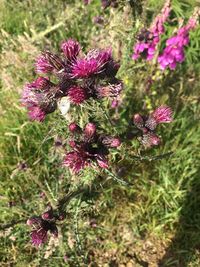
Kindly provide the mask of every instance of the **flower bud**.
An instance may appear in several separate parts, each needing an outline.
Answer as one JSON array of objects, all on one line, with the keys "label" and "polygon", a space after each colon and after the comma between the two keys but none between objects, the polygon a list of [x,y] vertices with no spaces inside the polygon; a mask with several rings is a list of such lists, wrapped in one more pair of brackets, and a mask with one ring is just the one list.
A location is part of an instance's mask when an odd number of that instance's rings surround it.
[{"label": "flower bud", "polygon": [[116,148],[120,146],[121,144],[121,142],[119,138],[115,138],[110,136],[105,136],[102,140],[102,145],[103,143],[106,147],[111,148]]},{"label": "flower bud", "polygon": [[135,114],[133,117],[133,122],[138,129],[142,129],[144,125],[144,121],[141,115],[139,114]]},{"label": "flower bud", "polygon": [[96,132],[96,127],[94,123],[90,123],[86,124],[84,131],[84,133],[87,138],[90,138],[94,136]]},{"label": "flower bud", "polygon": [[51,220],[55,217],[53,217],[53,212],[51,209],[50,211],[44,212],[41,216],[43,220]]},{"label": "flower bud", "polygon": [[81,131],[81,129],[77,124],[73,122],[73,124],[72,122],[69,126],[69,131],[72,133],[76,133]]},{"label": "flower bud", "polygon": [[104,157],[98,156],[97,161],[97,162],[99,166],[100,167],[106,169],[104,168],[108,168],[108,162]]},{"label": "flower bud", "polygon": [[78,42],[72,39],[70,39],[62,43],[61,48],[62,49],[64,54],[67,58],[69,60],[75,59],[79,53],[80,49],[80,46]]}]

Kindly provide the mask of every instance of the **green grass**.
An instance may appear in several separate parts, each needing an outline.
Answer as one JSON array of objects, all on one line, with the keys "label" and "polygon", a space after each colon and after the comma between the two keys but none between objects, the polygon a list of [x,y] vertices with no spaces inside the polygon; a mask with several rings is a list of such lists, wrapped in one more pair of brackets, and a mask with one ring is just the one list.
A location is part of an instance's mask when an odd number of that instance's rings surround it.
[{"label": "green grass", "polygon": [[[84,266],[84,258],[88,257],[94,266],[123,266],[132,261],[132,266],[152,266],[199,267],[200,223],[199,141],[200,137],[199,114],[199,45],[200,28],[191,34],[191,45],[187,48],[186,61],[173,72],[163,75],[158,70],[154,76],[155,81],[150,92],[145,91],[146,80],[152,70],[149,65],[135,64],[131,59],[132,48],[135,34],[144,22],[140,13],[140,5],[131,11],[127,6],[123,9],[102,12],[99,1],[95,0],[92,4],[86,7],[79,1],[63,1],[59,0],[47,1],[18,1],[0,1],[0,22],[1,72],[0,113],[0,178],[0,223],[4,225],[20,220],[26,221],[33,214],[40,214],[49,202],[53,203],[68,190],[71,184],[75,187],[81,183],[90,184],[95,178],[96,174],[94,170],[86,170],[82,177],[72,177],[67,170],[60,166],[64,152],[63,148],[55,148],[54,143],[57,138],[67,139],[67,123],[57,111],[41,124],[29,121],[25,110],[21,107],[19,97],[24,84],[34,78],[33,61],[40,50],[47,48],[56,51],[61,41],[70,37],[79,40],[84,50],[94,47],[105,47],[111,45],[116,58],[122,58],[119,76],[125,83],[123,103],[118,112],[109,112],[117,121],[119,133],[123,132],[133,114],[143,109],[145,113],[163,103],[173,107],[174,113],[174,123],[158,128],[163,141],[160,147],[147,151],[141,151],[142,156],[153,156],[173,152],[172,156],[158,160],[137,160],[125,158],[127,149],[126,144],[110,158],[111,162],[119,161],[113,167],[113,172],[118,172],[120,167],[125,169],[122,178],[134,184],[126,187],[109,178],[102,171],[102,188],[84,195],[82,199],[73,200],[68,207],[66,220],[59,229],[59,239],[38,250],[32,247],[29,240],[29,229],[22,222],[0,232],[0,258],[1,266]],[[187,19],[192,11],[196,1],[177,1],[173,0],[174,14]],[[160,7],[155,0],[151,0],[146,7],[145,1],[141,2],[148,15],[145,23],[149,23]],[[93,104],[86,107],[108,132],[114,130],[106,124],[101,111]],[[92,17],[102,13],[108,21],[105,27],[97,26],[92,21]],[[86,122],[89,115],[72,108],[72,117],[81,119],[82,125]],[[138,143],[133,140],[130,153],[135,156],[138,152]],[[21,162],[26,162],[27,170],[20,169]],[[172,32],[172,28],[167,25],[167,36]],[[92,219],[96,221],[97,227],[90,226]],[[121,23],[122,18],[126,19],[126,24]],[[45,197],[41,198],[40,193],[45,192]],[[104,106],[109,106],[105,101]]]}]

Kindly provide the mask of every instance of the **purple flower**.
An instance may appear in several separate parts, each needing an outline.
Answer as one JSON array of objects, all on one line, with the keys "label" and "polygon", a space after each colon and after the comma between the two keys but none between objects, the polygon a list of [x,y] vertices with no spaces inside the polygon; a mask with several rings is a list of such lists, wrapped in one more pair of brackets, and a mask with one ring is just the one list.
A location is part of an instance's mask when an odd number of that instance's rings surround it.
[{"label": "purple flower", "polygon": [[[71,169],[73,173],[78,173],[87,166],[91,165],[93,162],[98,164],[100,168],[108,168],[108,163],[107,156],[109,152],[107,148],[117,148],[121,143],[119,138],[108,136],[98,134],[95,123],[88,123],[82,131],[79,131],[79,136],[76,135],[74,139],[69,141],[69,144],[72,150],[72,151],[66,153],[63,163],[63,165]],[[70,125],[69,127],[71,127],[71,123]]]},{"label": "purple flower", "polygon": [[109,136],[105,136],[102,138],[102,142],[106,147],[111,148],[116,148],[120,146],[121,144],[121,142],[119,138]]},{"label": "purple flower", "polygon": [[101,4],[104,9],[110,6],[111,4],[111,0],[101,0]]},{"label": "purple flower", "polygon": [[167,0],[161,12],[155,19],[152,25],[148,30],[146,29],[142,29],[137,38],[139,40],[138,41],[133,48],[134,52],[131,59],[136,60],[140,57],[141,57],[147,60],[152,60],[155,54],[157,46],[160,40],[160,35],[164,33],[164,24],[167,19],[168,19],[170,12],[171,9],[170,4],[171,0]]},{"label": "purple flower", "polygon": [[158,63],[160,64],[160,68],[163,70],[167,68],[168,67],[172,70],[174,70],[176,67],[177,63],[181,63],[185,60],[184,47],[185,46],[189,43],[189,37],[188,33],[184,32],[183,34],[178,33],[178,35],[168,39],[166,43],[166,47],[163,51],[163,52],[158,58]]},{"label": "purple flower", "polygon": [[80,133],[81,129],[77,124],[73,122],[73,124],[72,122],[69,126],[69,131],[72,133]]},{"label": "purple flower", "polygon": [[90,164],[90,158],[85,152],[85,151],[80,148],[77,148],[76,146],[76,151],[68,152],[65,156],[63,163],[64,165],[68,167],[76,174],[79,172],[83,169]]},{"label": "purple flower", "polygon": [[141,142],[145,147],[150,148],[150,147],[159,145],[161,141],[159,137],[155,134],[151,132],[147,132],[149,133],[143,135],[141,139]]},{"label": "purple flower", "polygon": [[28,109],[28,113],[31,120],[43,121],[46,115],[47,114],[53,112],[56,108],[57,105],[55,99],[55,95],[57,90],[49,80],[43,77],[39,77],[33,82],[25,85],[24,89],[22,93],[22,97],[21,101],[23,106],[24,106]]},{"label": "purple flower", "polygon": [[172,111],[170,107],[166,106],[161,106],[157,108],[151,115],[152,118],[154,118],[157,124],[164,123],[168,123],[172,122]]},{"label": "purple flower", "polygon": [[69,61],[74,60],[75,60],[79,53],[80,49],[80,44],[76,41],[72,39],[70,39],[62,43],[61,48],[64,54]]},{"label": "purple flower", "polygon": [[133,122],[138,129],[142,130],[144,126],[144,120],[140,114],[135,114],[133,117]]},{"label": "purple flower", "polygon": [[87,123],[84,129],[84,133],[86,137],[87,138],[91,138],[95,135],[96,131],[96,125],[93,123]]},{"label": "purple flower", "polygon": [[94,18],[93,16],[93,21],[95,24],[99,24],[100,25],[104,24],[104,17],[102,16],[95,16]]},{"label": "purple flower", "polygon": [[39,73],[51,73],[53,71],[53,67],[44,55],[39,56],[36,60],[35,66],[36,68],[36,72]]},{"label": "purple flower", "polygon": [[160,65],[160,69],[164,70],[168,67],[172,70],[176,69],[177,63],[181,63],[185,60],[185,56],[184,49],[189,43],[189,32],[195,28],[197,24],[199,13],[200,15],[199,8],[195,9],[193,16],[189,19],[189,20],[187,24],[179,29],[176,35],[170,38],[166,41],[166,46],[163,51],[161,55],[158,58],[158,62]]},{"label": "purple flower", "polygon": [[36,72],[41,73],[51,73],[55,72],[57,73],[62,71],[66,68],[65,67],[64,63],[60,57],[48,51],[44,51],[42,55],[37,58],[35,66],[36,66]]},{"label": "purple flower", "polygon": [[101,0],[101,4],[103,9],[105,9],[110,6],[114,8],[118,7],[118,5],[117,0]]},{"label": "purple flower", "polygon": [[55,221],[46,219],[44,219],[38,215],[27,220],[27,225],[31,226],[32,227],[31,236],[32,243],[33,245],[38,247],[47,242],[48,236],[48,232],[49,232],[55,237],[59,236],[58,235],[58,231],[56,226]]},{"label": "purple flower", "polygon": [[44,121],[44,120],[46,116],[46,114],[40,107],[36,106],[31,106],[27,107],[28,109],[28,114],[30,119],[34,121],[34,120],[37,121],[41,122]]},{"label": "purple flower", "polygon": [[76,86],[71,87],[68,91],[68,96],[71,102],[73,102],[75,104],[80,104],[85,101],[88,97],[87,96],[86,90],[84,88]]},{"label": "purple flower", "polygon": [[92,75],[99,73],[100,69],[100,67],[96,59],[80,59],[73,63],[72,68],[72,76],[75,78],[86,78]]},{"label": "purple flower", "polygon": [[93,75],[95,75],[100,73],[105,69],[103,69],[106,63],[110,60],[111,60],[111,51],[109,50],[104,50],[100,51],[96,50],[91,50],[87,55],[85,58],[79,59],[72,63],[72,77],[77,78],[87,78]]},{"label": "purple flower", "polygon": [[157,108],[156,108],[154,112],[153,112],[148,116],[142,116],[139,114],[135,114],[133,117],[133,122],[136,127],[141,131],[141,135],[140,140],[142,144],[146,147],[151,147],[155,145],[159,145],[160,141],[160,138],[156,135],[154,131],[156,128],[158,124],[164,123],[168,123],[172,122],[172,111],[170,107],[166,106],[161,106]]}]

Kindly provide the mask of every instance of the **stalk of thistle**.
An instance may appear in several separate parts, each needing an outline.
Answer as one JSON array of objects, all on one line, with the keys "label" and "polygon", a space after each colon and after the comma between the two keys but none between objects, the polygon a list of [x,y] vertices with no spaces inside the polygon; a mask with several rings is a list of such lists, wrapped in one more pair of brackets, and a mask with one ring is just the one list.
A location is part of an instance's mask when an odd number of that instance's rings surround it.
[{"label": "stalk of thistle", "polygon": [[108,168],[108,161],[107,157],[109,153],[109,148],[115,148],[119,147],[121,143],[119,138],[110,136],[105,134],[99,134],[94,123],[90,123],[86,124],[85,128],[81,129],[77,124],[73,123],[69,125],[69,129],[72,135],[72,139],[68,142],[71,148],[71,151],[66,153],[63,163],[63,165],[71,169],[73,173],[77,174],[83,169],[88,166],[90,166],[93,162],[98,164],[99,168]]},{"label": "stalk of thistle", "polygon": [[133,117],[133,122],[136,127],[141,131],[141,136],[139,140],[146,148],[150,148],[150,147],[159,145],[161,141],[159,137],[157,136],[155,132],[156,128],[159,124],[172,122],[172,111],[170,107],[166,106],[161,106],[157,108],[150,115],[146,116],[142,116],[139,114],[135,114]]},{"label": "stalk of thistle", "polygon": [[[116,98],[120,93],[122,89],[122,82],[115,77],[119,68],[119,64],[113,60],[111,49],[99,50],[91,50],[85,55],[81,56],[80,49],[81,51],[80,44],[76,41],[70,39],[61,44],[62,55],[59,56],[48,51],[43,52],[42,55],[37,58],[35,66],[37,73],[48,75],[48,78],[43,76],[39,77],[33,82],[26,85],[22,94],[22,102],[29,112],[29,117],[33,120],[43,121],[45,119],[46,115],[54,111],[57,107],[57,102],[63,97],[67,97],[69,102],[75,105],[79,105],[91,98],[97,99],[108,98]],[[53,75],[56,82],[51,82],[51,78]]]},{"label": "stalk of thistle", "polygon": [[164,24],[167,20],[170,14],[171,8],[171,0],[167,0],[164,5],[163,9],[162,9],[160,14],[155,18],[152,24],[149,29],[145,29],[145,28],[141,30],[137,37],[138,41],[137,42],[133,48],[134,52],[132,56],[132,59],[136,60],[140,57],[141,57],[147,60],[152,60],[156,52],[157,44],[158,44],[160,40],[160,36],[164,33],[165,29],[164,28]]},{"label": "stalk of thistle", "polygon": [[196,7],[193,14],[188,21],[188,23],[184,26],[180,28],[175,36],[169,38],[166,42],[166,46],[161,54],[158,58],[158,62],[160,66],[161,69],[164,70],[169,67],[172,70],[176,69],[177,63],[181,63],[185,60],[185,56],[184,49],[189,43],[189,32],[195,28],[197,26],[200,13],[200,8]]}]

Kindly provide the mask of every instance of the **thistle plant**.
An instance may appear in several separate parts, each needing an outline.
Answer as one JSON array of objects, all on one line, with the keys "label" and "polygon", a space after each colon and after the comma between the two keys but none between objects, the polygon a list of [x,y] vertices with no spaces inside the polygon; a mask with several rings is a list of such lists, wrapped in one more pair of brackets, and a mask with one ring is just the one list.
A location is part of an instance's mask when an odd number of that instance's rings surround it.
[{"label": "thistle plant", "polygon": [[[58,139],[54,146],[63,147],[62,159],[59,166],[69,173],[71,179],[78,178],[79,188],[74,189],[72,179],[69,182],[66,197],[56,199],[56,207],[49,206],[47,210],[40,215],[34,216],[28,219],[27,223],[31,228],[31,238],[32,244],[38,247],[47,242],[49,235],[58,238],[58,229],[65,221],[69,202],[84,192],[84,176],[87,171],[92,177],[89,187],[93,188],[98,186],[97,177],[102,181],[106,181],[108,177],[121,184],[130,186],[125,177],[118,177],[120,172],[116,171],[119,166],[119,162],[123,164],[126,160],[155,159],[161,159],[166,155],[172,155],[170,153],[153,156],[148,158],[145,153],[149,153],[153,147],[159,146],[164,138],[159,135],[159,125],[173,122],[172,108],[164,104],[157,107],[157,102],[149,108],[143,107],[131,119],[119,112],[117,119],[112,117],[113,111],[118,105],[119,98],[123,93],[126,98],[126,88],[123,82],[117,75],[121,64],[113,58],[111,47],[103,49],[96,48],[84,53],[80,44],[76,40],[70,39],[61,43],[60,48],[61,52],[57,54],[49,51],[43,51],[41,55],[37,57],[35,64],[35,71],[38,76],[35,81],[26,84],[22,94],[21,103],[27,108],[30,119],[42,122],[48,114],[56,111],[59,101],[66,97],[69,104],[79,111],[78,119],[73,108],[69,112],[71,116],[66,122],[66,134],[63,138],[64,144]],[[137,37],[136,43],[134,47],[134,53],[132,57],[135,61],[141,57],[148,61],[159,55],[156,59],[162,70],[167,68],[174,69],[176,64],[184,61],[184,47],[189,44],[189,32],[196,27],[199,14],[198,8],[186,25],[180,28],[176,35],[167,39],[165,49],[159,54],[159,44],[162,36],[165,32],[165,23],[169,18],[172,8],[170,0],[168,0],[159,14],[148,29],[142,29]],[[139,149],[133,152],[135,146],[124,134],[134,127],[134,138],[139,140],[140,144],[136,144]],[[117,7],[117,1],[101,1],[104,9],[110,6]],[[93,109],[89,109],[87,105],[92,99]],[[139,150],[145,154],[141,157],[136,154]],[[97,117],[97,112],[99,105],[102,113]],[[121,106],[125,111],[127,102]],[[153,81],[150,76],[149,83]],[[120,124],[123,119],[125,124]],[[90,1],[84,1],[86,5]],[[108,103],[111,98],[112,104]],[[158,63],[154,68],[158,68]]]}]

